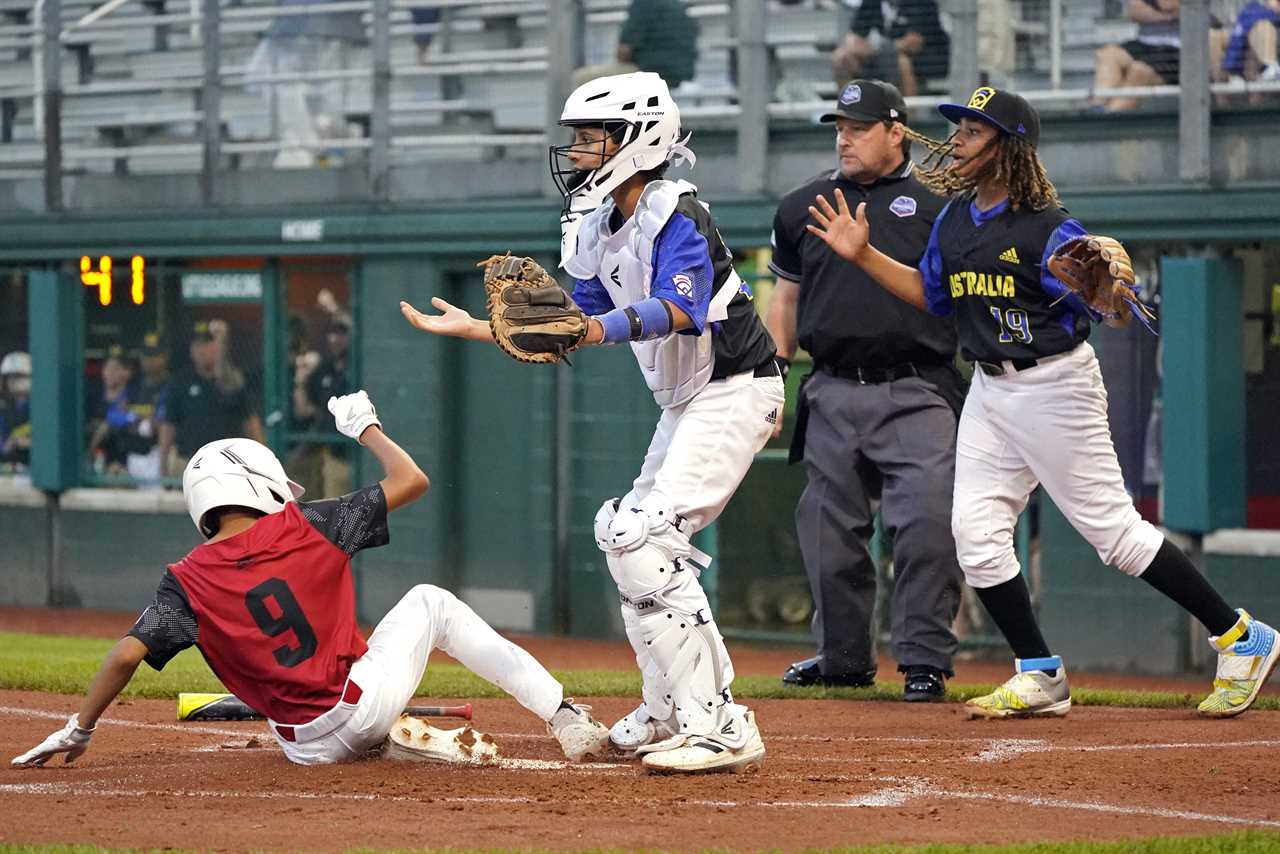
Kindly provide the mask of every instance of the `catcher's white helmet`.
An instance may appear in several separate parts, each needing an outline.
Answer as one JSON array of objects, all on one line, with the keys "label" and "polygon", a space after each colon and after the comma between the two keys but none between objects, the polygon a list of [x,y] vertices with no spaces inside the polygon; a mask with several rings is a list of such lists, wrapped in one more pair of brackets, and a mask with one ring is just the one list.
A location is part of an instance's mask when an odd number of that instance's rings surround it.
[{"label": "catcher's white helmet", "polygon": [[[572,255],[576,245],[576,230],[584,214],[596,208],[612,190],[637,173],[680,161],[691,163],[696,159],[680,137],[680,114],[666,84],[658,74],[649,71],[597,78],[577,88],[566,101],[558,124],[568,127],[601,126],[619,145],[614,154],[594,170],[577,170],[567,158],[576,149],[573,143],[549,147],[550,170],[554,181],[564,196],[562,215],[562,262]],[[575,153],[602,154],[599,150],[579,150]]]},{"label": "catcher's white helmet", "polygon": [[282,510],[287,502],[301,497],[304,488],[288,478],[281,463],[269,448],[249,438],[232,438],[213,441],[203,446],[193,454],[183,473],[183,491],[192,521],[207,539],[218,532],[204,518],[214,509],[233,506],[250,508],[269,514]]}]

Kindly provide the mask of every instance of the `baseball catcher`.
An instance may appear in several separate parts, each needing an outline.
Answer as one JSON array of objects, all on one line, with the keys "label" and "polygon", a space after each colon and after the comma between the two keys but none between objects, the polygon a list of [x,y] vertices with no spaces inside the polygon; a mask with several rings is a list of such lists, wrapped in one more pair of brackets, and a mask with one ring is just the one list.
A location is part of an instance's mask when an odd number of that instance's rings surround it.
[{"label": "baseball catcher", "polygon": [[532,258],[507,254],[490,257],[476,265],[483,268],[487,311],[493,337],[499,348],[518,361],[536,363],[568,362],[567,354],[582,346],[588,328],[587,317],[555,279]]},{"label": "baseball catcher", "polygon": [[1136,278],[1128,253],[1118,241],[1110,237],[1095,235],[1086,235],[1063,242],[1048,259],[1048,270],[1071,291],[1076,293],[1087,307],[1109,326],[1125,327],[1133,314],[1146,325],[1155,319],[1155,313],[1137,298]]},{"label": "baseball catcher", "polygon": [[561,214],[561,267],[574,281],[571,297],[531,259],[502,256],[483,261],[489,323],[435,296],[430,303],[438,313],[423,313],[402,301],[402,313],[415,328],[433,334],[493,343],[521,362],[556,362],[578,347],[628,344],[662,414],[640,472],[625,495],[604,501],[593,522],[596,542],[620,595],[623,625],[643,675],[642,702],[613,726],[611,745],[653,773],[749,772],[760,768],[766,751],[752,710],[733,701],[733,667],[695,568],[711,561],[689,539],[719,515],[772,431],[785,396],[774,348],[707,207],[691,182],[666,178],[667,168],[695,160],[666,83],[652,71],[598,78],[578,88],[567,98],[560,120],[568,139],[550,150],[552,177],[565,196]]}]

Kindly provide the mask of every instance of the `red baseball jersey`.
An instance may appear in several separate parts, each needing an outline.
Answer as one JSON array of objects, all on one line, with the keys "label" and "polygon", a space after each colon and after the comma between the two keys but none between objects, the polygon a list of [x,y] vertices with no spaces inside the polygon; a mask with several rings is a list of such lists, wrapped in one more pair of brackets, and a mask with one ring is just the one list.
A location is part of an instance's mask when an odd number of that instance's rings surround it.
[{"label": "red baseball jersey", "polygon": [[153,602],[129,633],[148,646],[147,662],[159,670],[180,650],[194,643],[225,687],[252,708],[276,722],[295,725],[308,722],[335,706],[341,696],[351,666],[368,648],[357,627],[350,557],[361,549],[388,543],[386,501],[378,484],[339,498],[305,503],[290,502],[282,511],[265,516],[244,532],[217,543],[200,545],[168,569]]}]

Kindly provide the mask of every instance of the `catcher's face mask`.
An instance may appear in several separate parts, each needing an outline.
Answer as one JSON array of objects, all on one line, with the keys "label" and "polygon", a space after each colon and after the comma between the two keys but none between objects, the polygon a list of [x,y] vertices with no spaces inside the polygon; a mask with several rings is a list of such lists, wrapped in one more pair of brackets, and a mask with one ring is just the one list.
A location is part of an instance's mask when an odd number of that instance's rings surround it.
[{"label": "catcher's face mask", "polygon": [[581,191],[588,191],[614,170],[609,165],[612,154],[628,142],[637,129],[628,122],[565,125],[573,132],[570,144],[550,147],[549,167],[553,180],[565,199],[563,214],[571,209],[573,196]]}]

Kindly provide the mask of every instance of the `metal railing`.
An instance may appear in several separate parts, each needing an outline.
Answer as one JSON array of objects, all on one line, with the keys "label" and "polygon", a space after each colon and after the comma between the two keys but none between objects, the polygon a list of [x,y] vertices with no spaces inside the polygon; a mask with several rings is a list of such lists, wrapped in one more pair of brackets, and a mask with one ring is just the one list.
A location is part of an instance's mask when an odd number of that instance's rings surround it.
[{"label": "metal railing", "polygon": [[[393,155],[418,150],[473,148],[531,148],[545,145],[574,68],[582,64],[581,27],[617,27],[628,5],[622,0],[345,0],[301,7],[258,5],[223,8],[224,0],[193,0],[181,13],[140,15],[127,0],[114,0],[63,21],[62,0],[36,0],[30,23],[0,27],[0,47],[30,47],[31,82],[0,83],[6,129],[13,127],[14,103],[31,100],[33,145],[0,145],[0,165],[44,169],[50,208],[60,208],[62,166],[114,160],[122,172],[130,160],[165,153],[199,161],[210,203],[226,156],[278,153],[285,144],[279,135],[229,139],[226,123],[244,117],[231,103],[240,88],[252,84],[268,88],[339,81],[368,89],[355,114],[368,133],[360,138],[326,138],[311,147],[368,152],[371,195],[384,198]],[[835,93],[834,79],[793,78],[788,98],[776,98],[777,77],[790,75],[788,55],[812,77],[825,68],[827,43],[842,36],[840,11],[834,0],[811,0],[800,7],[771,7],[766,0],[742,0],[735,5],[715,0],[691,0],[690,13],[702,25],[700,75],[675,91],[689,125],[724,125],[737,131],[742,192],[756,192],[764,185],[769,122],[811,119],[828,108]],[[1182,10],[1182,51],[1183,80],[1204,80],[1203,87],[1166,85],[1096,88],[1087,68],[1101,35],[1082,43],[1080,18],[1099,2],[1067,6],[1060,0],[1023,0],[1006,26],[1038,56],[1048,53],[1048,73],[1029,67],[1016,68],[1011,84],[1043,109],[1084,109],[1109,98],[1179,99],[1184,177],[1206,174],[1208,113],[1211,96],[1244,97],[1280,93],[1280,83],[1235,80],[1210,83],[1205,43],[1210,0],[1184,0]],[[250,74],[244,64],[224,61],[224,50],[251,45],[274,21],[287,16],[360,13],[371,35],[369,50],[353,66]],[[162,76],[103,79],[91,71],[94,47],[146,29],[189,29],[187,53],[198,48],[199,59]],[[921,115],[944,97],[965,98],[984,74],[976,57],[980,37],[979,0],[941,0],[954,47],[946,95],[935,89],[907,101]],[[114,128],[113,145],[80,138],[96,128],[92,120],[63,113],[100,97],[173,93],[190,100],[132,117],[104,119],[98,129]],[[464,97],[464,87],[488,75],[507,75],[529,95],[518,105],[538,118],[519,124],[498,121],[509,109],[494,103],[492,94]],[[451,45],[458,33],[477,40],[491,14],[516,21],[515,39],[543,37],[544,43],[500,47]],[[202,127],[198,138],[130,145],[128,128],[159,126],[172,116]],[[409,37],[428,33],[446,46],[418,63],[394,59]],[[410,24],[392,17],[425,6],[445,11],[440,23]],[[70,49],[82,62],[76,82],[62,83],[63,57]],[[1111,21],[1103,35],[1122,33],[1125,22]],[[422,97],[414,89],[435,86],[441,93]],[[805,27],[825,33],[806,44]],[[50,109],[58,112],[56,126],[50,127]],[[1068,22],[1077,37],[1067,43]],[[796,91],[813,93],[795,101]]]}]

